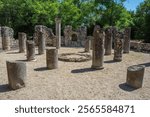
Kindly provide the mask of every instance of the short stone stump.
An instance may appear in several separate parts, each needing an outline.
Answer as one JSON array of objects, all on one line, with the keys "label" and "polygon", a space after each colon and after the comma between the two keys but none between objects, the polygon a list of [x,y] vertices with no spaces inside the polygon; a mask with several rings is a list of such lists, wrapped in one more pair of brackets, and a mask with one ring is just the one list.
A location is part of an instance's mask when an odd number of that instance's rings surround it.
[{"label": "short stone stump", "polygon": [[83,62],[88,61],[92,59],[91,55],[87,54],[71,53],[64,53],[60,55],[59,54],[58,60],[68,62]]},{"label": "short stone stump", "polygon": [[126,83],[130,86],[134,88],[141,88],[143,83],[144,72],[145,70],[145,66],[141,65],[136,65],[128,67],[127,72],[127,76]]},{"label": "short stone stump", "polygon": [[24,87],[25,87],[25,83],[27,75],[26,67],[26,63],[17,61],[6,61],[7,69],[8,77],[9,87],[14,90]]}]

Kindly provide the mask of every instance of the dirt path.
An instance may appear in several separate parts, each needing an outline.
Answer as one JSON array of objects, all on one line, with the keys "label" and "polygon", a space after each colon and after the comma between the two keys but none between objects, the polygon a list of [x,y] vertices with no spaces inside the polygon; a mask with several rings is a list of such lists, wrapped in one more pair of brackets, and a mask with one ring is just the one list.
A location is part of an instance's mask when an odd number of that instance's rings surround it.
[{"label": "dirt path", "polygon": [[[113,62],[113,55],[109,56],[105,56],[104,61],[104,69],[100,70],[94,71],[90,69],[92,61],[82,62],[78,63],[72,62],[65,62],[59,61],[59,68],[54,70],[45,70],[46,64],[45,55],[36,55],[37,61],[35,62],[27,62],[27,83],[26,87],[15,91],[10,91],[7,87],[8,82],[7,77],[6,64],[6,60],[25,60],[26,58],[25,54],[17,53],[17,50],[7,52],[0,52],[0,99],[100,99],[140,99],[150,99],[150,54],[140,53],[131,51],[130,54],[123,54],[123,62]],[[146,66],[144,79],[143,88],[135,90],[127,87],[123,84],[126,80],[127,67],[132,65],[136,65],[138,64],[145,64]],[[71,53],[75,52],[76,53],[84,51],[82,48],[61,48],[58,53]]]}]

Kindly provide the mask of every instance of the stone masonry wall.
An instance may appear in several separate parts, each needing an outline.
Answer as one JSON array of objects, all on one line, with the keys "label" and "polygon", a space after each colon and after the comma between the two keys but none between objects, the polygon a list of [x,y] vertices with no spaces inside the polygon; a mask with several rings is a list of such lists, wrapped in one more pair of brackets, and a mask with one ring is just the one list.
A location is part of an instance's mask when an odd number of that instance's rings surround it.
[{"label": "stone masonry wall", "polygon": [[143,43],[139,41],[131,41],[130,43],[131,49],[133,49],[140,52],[150,52],[150,43]]}]

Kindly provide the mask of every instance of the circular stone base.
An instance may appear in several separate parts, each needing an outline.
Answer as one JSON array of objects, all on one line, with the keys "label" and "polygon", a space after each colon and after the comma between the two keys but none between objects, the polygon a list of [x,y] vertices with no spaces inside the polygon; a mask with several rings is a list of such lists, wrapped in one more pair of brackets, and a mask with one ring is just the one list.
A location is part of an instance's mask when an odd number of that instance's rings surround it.
[{"label": "circular stone base", "polygon": [[70,62],[83,62],[91,60],[92,56],[91,58],[91,55],[87,54],[83,54],[79,53],[81,54],[77,53],[66,53],[59,55],[59,58],[57,58],[61,61]]}]

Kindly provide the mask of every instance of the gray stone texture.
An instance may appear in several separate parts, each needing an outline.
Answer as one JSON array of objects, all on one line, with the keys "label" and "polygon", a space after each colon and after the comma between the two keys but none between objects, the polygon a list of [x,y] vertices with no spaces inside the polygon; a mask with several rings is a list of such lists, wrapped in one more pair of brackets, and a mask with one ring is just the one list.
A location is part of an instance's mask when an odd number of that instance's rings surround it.
[{"label": "gray stone texture", "polygon": [[101,29],[99,25],[96,25],[94,29],[93,35],[94,37],[93,44],[92,59],[92,68],[97,69],[103,69],[104,67],[103,68],[104,59],[103,61],[104,57],[104,44],[105,34],[103,30],[104,29]]},{"label": "gray stone texture", "polygon": [[39,55],[46,53],[45,52],[45,46],[46,48],[45,41],[45,37],[44,33],[40,32],[38,34],[38,51]]},{"label": "gray stone texture", "polygon": [[84,47],[85,46],[85,42],[87,38],[87,28],[84,26],[79,27],[76,31],[74,31],[72,30],[72,26],[68,26],[70,25],[66,26],[65,27],[64,32],[64,36],[65,46],[70,47]]},{"label": "gray stone texture", "polygon": [[69,41],[71,40],[72,30],[72,26],[66,25],[68,26],[65,26],[64,32],[64,36],[65,46],[69,46]]},{"label": "gray stone texture", "polygon": [[6,61],[7,69],[8,77],[9,87],[14,90],[24,87],[25,87],[25,81],[27,76],[26,73],[27,75],[26,68],[26,63],[17,61]]},{"label": "gray stone texture", "polygon": [[91,40],[90,39],[86,39],[85,46],[85,52],[90,52],[91,46]]},{"label": "gray stone texture", "polygon": [[24,53],[26,49],[26,43],[27,37],[26,33],[20,32],[18,34],[19,47],[19,51],[20,53]]},{"label": "gray stone texture", "polygon": [[11,48],[11,38],[12,40],[11,33],[11,28],[4,26],[3,26],[1,30],[2,36],[2,46],[3,50],[10,50]]},{"label": "gray stone texture", "polygon": [[125,53],[129,53],[130,49],[130,42],[131,32],[131,28],[125,28],[124,33],[124,45],[123,52]]},{"label": "gray stone texture", "polygon": [[36,25],[34,30],[35,30],[34,34],[33,38],[34,36],[35,45],[38,45],[38,37],[39,39],[38,35],[39,37],[39,32],[42,32],[43,33],[45,37],[45,41],[46,45],[51,46],[53,46],[53,40],[57,39],[56,38],[56,37],[53,32],[52,29],[42,25]]},{"label": "gray stone texture", "polygon": [[145,70],[145,66],[141,65],[136,65],[128,67],[127,72],[127,76],[126,83],[130,86],[136,88],[141,88],[143,83],[144,72]]},{"label": "gray stone texture", "polygon": [[26,46],[27,57],[27,61],[34,61],[35,59],[35,46],[34,41],[30,40],[29,42],[29,39],[26,43],[27,48]]},{"label": "gray stone texture", "polygon": [[113,28],[109,27],[107,29],[106,27],[105,34],[105,55],[111,55],[112,47],[112,40],[113,36],[112,33],[112,29]]},{"label": "gray stone texture", "polygon": [[118,62],[121,61],[122,61],[123,45],[123,33],[122,32],[118,32],[118,30],[115,34],[114,45],[114,61]]},{"label": "gray stone texture", "polygon": [[117,33],[118,29],[114,26],[112,28],[112,47],[114,50],[114,47],[115,35]]},{"label": "gray stone texture", "polygon": [[87,36],[87,39],[90,40],[91,45],[90,46],[91,51],[93,48],[93,43],[94,37],[92,36]]},{"label": "gray stone texture", "polygon": [[57,69],[58,67],[58,49],[57,49],[53,47],[54,48],[47,48],[46,51],[46,60],[47,68],[50,69]]},{"label": "gray stone texture", "polygon": [[56,25],[55,29],[56,27],[56,47],[58,50],[61,46],[61,19],[59,18],[55,18]]},{"label": "gray stone texture", "polygon": [[133,39],[130,43],[131,49],[136,50],[134,51],[145,52],[150,52],[150,43],[145,43],[138,41],[133,41]]},{"label": "gray stone texture", "polygon": [[80,26],[77,31],[78,33],[78,38],[81,42],[81,46],[84,46],[85,44],[85,42],[87,38],[87,27],[85,26]]},{"label": "gray stone texture", "polygon": [[1,26],[0,28],[0,49],[2,49],[2,37],[1,30]]}]

